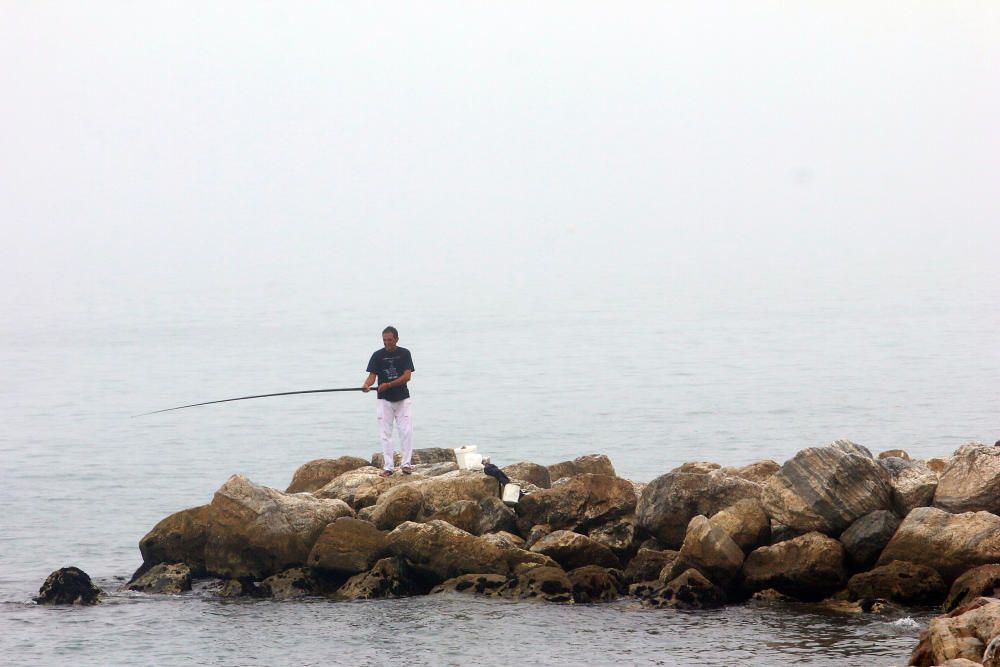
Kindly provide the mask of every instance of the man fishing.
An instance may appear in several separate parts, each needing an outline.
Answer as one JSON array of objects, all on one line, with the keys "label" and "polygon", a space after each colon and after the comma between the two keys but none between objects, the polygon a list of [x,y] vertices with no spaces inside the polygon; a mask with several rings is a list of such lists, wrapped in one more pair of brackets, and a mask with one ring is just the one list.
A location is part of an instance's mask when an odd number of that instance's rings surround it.
[{"label": "man fishing", "polygon": [[411,402],[408,385],[414,368],[410,351],[397,345],[399,337],[396,327],[388,326],[382,332],[383,347],[372,354],[367,367],[368,375],[360,389],[367,393],[377,379],[377,415],[384,458],[383,478],[391,476],[394,471],[394,450],[392,437],[394,425],[398,428],[401,452],[401,469],[403,474],[411,474],[412,438]]}]

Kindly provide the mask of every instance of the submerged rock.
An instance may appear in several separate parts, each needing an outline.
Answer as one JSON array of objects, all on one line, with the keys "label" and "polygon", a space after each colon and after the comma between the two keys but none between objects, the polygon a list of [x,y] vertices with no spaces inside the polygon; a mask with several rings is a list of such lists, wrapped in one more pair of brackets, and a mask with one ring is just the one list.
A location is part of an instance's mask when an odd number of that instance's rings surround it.
[{"label": "submerged rock", "polygon": [[724,592],[695,569],[688,569],[673,580],[652,590],[642,597],[642,605],[658,608],[665,607],[681,609],[703,609],[717,607],[725,603],[726,599]]},{"label": "submerged rock", "polygon": [[104,592],[95,585],[88,574],[74,565],[51,572],[39,590],[39,595],[32,599],[39,604],[66,605],[90,605],[97,604]]},{"label": "submerged rock", "polygon": [[192,572],[190,567],[184,563],[177,563],[173,564],[159,563],[151,568],[143,574],[135,578],[127,584],[126,588],[130,590],[148,593],[169,594],[178,594],[192,589]]}]

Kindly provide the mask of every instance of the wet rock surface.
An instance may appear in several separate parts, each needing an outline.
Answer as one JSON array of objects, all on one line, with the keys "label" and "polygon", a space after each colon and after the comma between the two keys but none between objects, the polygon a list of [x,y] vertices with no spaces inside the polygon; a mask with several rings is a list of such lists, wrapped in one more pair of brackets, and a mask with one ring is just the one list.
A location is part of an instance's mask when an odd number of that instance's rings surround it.
[{"label": "wet rock surface", "polygon": [[88,574],[75,566],[58,569],[50,574],[40,588],[38,597],[33,598],[37,604],[60,605],[92,605],[98,603],[103,593],[92,581]]}]

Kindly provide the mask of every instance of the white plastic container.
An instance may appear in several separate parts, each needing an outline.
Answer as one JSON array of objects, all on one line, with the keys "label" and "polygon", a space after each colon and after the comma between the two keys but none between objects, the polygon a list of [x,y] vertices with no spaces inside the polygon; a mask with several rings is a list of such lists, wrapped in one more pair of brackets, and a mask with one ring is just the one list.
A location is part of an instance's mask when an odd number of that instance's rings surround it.
[{"label": "white plastic container", "polygon": [[504,503],[508,505],[516,505],[520,497],[520,485],[513,483],[509,483],[504,485],[501,498]]},{"label": "white plastic container", "polygon": [[482,455],[476,452],[477,447],[474,445],[468,445],[454,449],[458,466],[461,470],[482,469]]}]

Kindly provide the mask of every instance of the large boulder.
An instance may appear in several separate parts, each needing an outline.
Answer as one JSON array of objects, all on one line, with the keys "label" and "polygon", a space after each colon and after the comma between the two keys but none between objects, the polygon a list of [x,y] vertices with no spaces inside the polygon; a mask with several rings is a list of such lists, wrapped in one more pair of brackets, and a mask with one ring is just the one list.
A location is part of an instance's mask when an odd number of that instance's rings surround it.
[{"label": "large boulder", "polygon": [[548,466],[550,481],[554,482],[562,478],[583,474],[595,474],[616,477],[616,473],[610,459],[605,455],[592,454],[579,457],[571,461],[566,461]]},{"label": "large boulder", "polygon": [[517,532],[517,514],[499,498],[490,496],[482,499],[478,503],[480,511],[479,523],[475,531],[468,531],[478,535],[500,532]]},{"label": "large boulder", "polygon": [[769,459],[764,459],[739,467],[726,467],[722,470],[728,474],[761,484],[765,483],[768,479],[779,471],[781,467],[777,462]]},{"label": "large boulder", "polygon": [[550,488],[551,484],[551,480],[548,467],[529,462],[520,462],[503,467],[502,470],[511,480],[518,480],[532,484],[542,489]]},{"label": "large boulder", "polygon": [[161,563],[186,563],[191,570],[193,576],[202,576],[205,572],[205,546],[208,538],[210,505],[203,505],[177,512],[168,516],[155,525],[139,542],[140,551],[143,558],[143,565],[135,575],[140,575],[155,565]]},{"label": "large boulder", "polygon": [[904,516],[917,507],[931,506],[938,482],[938,476],[925,462],[908,460],[901,457],[885,457],[878,461],[890,474],[890,480],[892,491],[892,505],[895,512],[900,516]]},{"label": "large boulder", "polygon": [[262,596],[280,600],[297,599],[319,594],[320,585],[309,568],[297,567],[289,569],[266,578],[261,582],[260,587]]},{"label": "large boulder", "polygon": [[565,530],[556,530],[539,540],[531,547],[530,551],[551,557],[565,569],[570,570],[588,565],[597,565],[607,568],[619,568],[620,564],[616,556],[607,547],[584,535]]},{"label": "large boulder", "polygon": [[443,521],[436,520],[425,523],[406,522],[397,527],[387,535],[389,553],[399,558],[406,559],[418,573],[433,585],[464,574],[507,574],[510,569],[505,551],[489,541],[472,535]]},{"label": "large boulder", "polygon": [[891,486],[888,473],[872,457],[868,450],[851,442],[842,440],[825,447],[815,447],[802,450],[784,464],[779,472],[766,482],[761,499],[767,514],[783,524],[799,530],[816,531],[835,536],[859,517],[876,510],[891,508]]},{"label": "large boulder", "polygon": [[738,501],[732,505],[712,515],[709,520],[712,524],[724,530],[735,543],[747,554],[758,547],[769,544],[771,536],[771,525],[770,520],[759,500],[752,498],[746,498]]},{"label": "large boulder", "polygon": [[104,592],[94,585],[89,575],[81,569],[71,566],[54,571],[47,578],[39,590],[39,595],[33,599],[38,604],[69,605],[90,605],[97,604]]},{"label": "large boulder", "polygon": [[1000,562],[1000,517],[984,511],[972,513],[954,514],[935,508],[926,507],[913,509],[904,519],[888,544],[882,552],[877,564],[883,565],[895,560],[903,560],[928,566],[938,571],[946,583],[950,583],[967,570],[980,565]]},{"label": "large boulder", "polygon": [[955,580],[947,594],[942,607],[945,612],[949,612],[961,606],[968,604],[978,597],[1000,597],[1000,564],[989,564],[970,569]]},{"label": "large boulder", "polygon": [[358,457],[348,456],[343,456],[336,459],[319,459],[307,462],[297,469],[290,484],[285,493],[312,492],[318,490],[340,475],[351,470],[357,469],[369,465],[366,460]]},{"label": "large boulder", "polygon": [[148,593],[169,594],[178,594],[192,589],[192,572],[190,567],[184,563],[169,564],[165,563],[158,563],[143,574],[135,578],[127,584],[126,588],[130,590]]},{"label": "large boulder", "polygon": [[241,475],[234,475],[214,494],[209,513],[210,531],[205,547],[205,565],[209,574],[226,578],[252,577],[260,579],[288,568],[305,563],[316,540],[328,524],[343,516],[353,516],[353,511],[344,501],[319,499],[307,494],[288,494],[256,484]]},{"label": "large boulder", "polygon": [[948,664],[949,660],[967,659],[974,664],[996,665],[996,646],[992,643],[1000,633],[1000,600],[981,597],[947,615],[931,619],[927,630],[921,634],[921,640],[911,656],[909,664],[918,667],[929,667]]},{"label": "large boulder", "polygon": [[749,593],[772,588],[785,595],[804,600],[816,600],[821,599],[843,588],[847,580],[847,573],[844,563],[844,549],[839,541],[814,531],[768,547],[761,547],[747,556],[742,568],[745,591]]},{"label": "large boulder", "polygon": [[336,598],[347,600],[359,600],[403,597],[422,594],[426,589],[402,559],[388,557],[377,561],[369,571],[355,575],[346,581],[335,593]]},{"label": "large boulder", "polygon": [[504,597],[522,600],[536,600],[556,603],[569,604],[574,603],[573,586],[566,572],[557,567],[550,567],[542,566],[524,570],[513,575],[503,591]]},{"label": "large boulder", "polygon": [[480,526],[483,514],[482,509],[478,502],[470,500],[459,500],[431,515],[428,520],[441,520],[474,535],[481,535]]},{"label": "large boulder", "polygon": [[337,477],[321,488],[312,493],[318,498],[342,500],[356,510],[374,505],[380,495],[389,489],[399,485],[409,484],[422,477],[416,474],[407,476],[400,474],[389,477],[382,477],[380,467],[367,466],[345,472]]},{"label": "large boulder", "polygon": [[903,561],[892,561],[891,563],[854,575],[848,582],[847,589],[850,600],[881,598],[908,605],[927,605],[939,603],[946,593],[947,588],[940,576],[933,568]]},{"label": "large boulder", "polygon": [[644,489],[636,507],[636,514],[639,527],[651,534],[664,546],[670,548],[679,548],[684,538],[688,524],[693,517],[699,514],[710,516],[730,506],[743,499],[760,497],[761,489],[760,484],[727,474],[720,469],[707,473],[668,473],[653,480]]},{"label": "large boulder", "polygon": [[309,566],[320,570],[353,575],[368,571],[379,560],[387,554],[387,533],[378,529],[371,523],[350,517],[342,517],[327,525],[313,546],[307,560]]},{"label": "large boulder", "polygon": [[631,514],[636,506],[636,497],[631,482],[617,477],[598,474],[583,473],[575,476],[555,488],[539,490],[522,498],[516,507],[522,534],[527,535],[530,528],[538,524],[548,524],[554,529],[565,529],[586,532],[589,528]]},{"label": "large boulder", "polygon": [[408,483],[395,486],[379,496],[368,518],[381,529],[389,530],[406,521],[420,521],[431,517],[460,501],[480,501],[484,499],[497,497],[497,485],[495,479],[476,471],[457,471],[429,478],[418,478]]},{"label": "large boulder", "polygon": [[941,473],[934,496],[933,506],[954,513],[974,511],[986,511],[1000,515],[1000,447],[989,446],[978,443],[967,443],[952,456],[949,466]]},{"label": "large boulder", "polygon": [[669,574],[663,575],[668,581],[673,579],[692,567],[725,591],[739,575],[744,559],[744,553],[722,528],[712,524],[704,515],[697,515],[690,521],[685,538],[676,560],[671,564]]},{"label": "large boulder", "polygon": [[416,488],[414,484],[406,484],[393,487],[381,495],[375,505],[365,509],[370,511],[361,514],[361,518],[371,521],[378,529],[388,531],[407,521],[418,521],[422,519],[424,514],[424,497],[420,490]]},{"label": "large boulder", "polygon": [[856,567],[864,568],[873,564],[892,537],[902,521],[894,513],[888,510],[877,510],[857,519],[841,534],[840,539],[850,560]]}]

